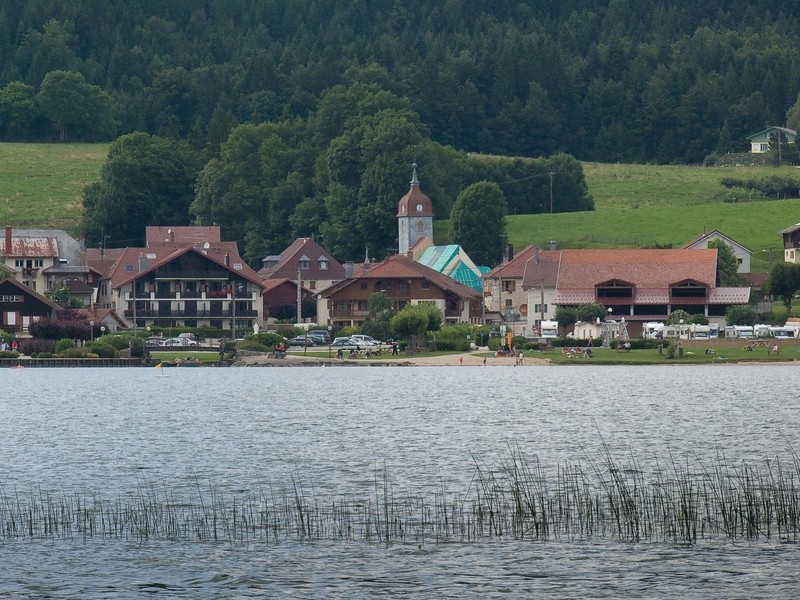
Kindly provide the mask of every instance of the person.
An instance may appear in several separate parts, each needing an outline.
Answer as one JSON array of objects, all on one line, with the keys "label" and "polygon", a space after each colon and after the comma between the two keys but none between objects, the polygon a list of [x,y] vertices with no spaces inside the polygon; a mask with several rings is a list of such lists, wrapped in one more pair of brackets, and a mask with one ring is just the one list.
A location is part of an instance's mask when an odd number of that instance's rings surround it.
[{"label": "person", "polygon": [[357,358],[356,350],[352,348],[350,350],[349,358],[352,359],[353,359]]},{"label": "person", "polygon": [[483,366],[486,366],[487,364],[487,359],[485,356],[483,359]]},{"label": "person", "polygon": [[343,359],[343,350],[341,347],[337,349],[337,351],[336,355],[337,359]]},{"label": "person", "polygon": [[522,365],[523,365],[524,361],[524,355],[522,351],[520,351],[519,356],[519,364]]},{"label": "person", "polygon": [[463,356],[460,356],[459,359],[460,365],[463,366]]},{"label": "person", "polygon": [[625,351],[628,352],[630,352],[631,348],[631,343],[626,341],[623,346]]},{"label": "person", "polygon": [[772,354],[779,354],[779,347],[777,343],[773,345],[771,351]]},{"label": "person", "polygon": [[392,354],[393,356],[398,355],[398,345],[397,341],[392,341]]}]

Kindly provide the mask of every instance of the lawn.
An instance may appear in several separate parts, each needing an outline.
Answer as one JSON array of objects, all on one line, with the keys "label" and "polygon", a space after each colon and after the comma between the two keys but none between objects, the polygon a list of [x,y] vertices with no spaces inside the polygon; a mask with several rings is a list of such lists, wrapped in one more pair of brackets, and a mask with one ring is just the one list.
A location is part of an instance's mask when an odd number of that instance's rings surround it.
[{"label": "lawn", "polygon": [[106,159],[109,144],[40,144],[0,143],[0,209],[3,213],[5,222],[19,228],[50,228],[63,229],[74,235],[78,235],[78,227],[82,212],[81,194],[84,187],[99,178],[100,168]]}]

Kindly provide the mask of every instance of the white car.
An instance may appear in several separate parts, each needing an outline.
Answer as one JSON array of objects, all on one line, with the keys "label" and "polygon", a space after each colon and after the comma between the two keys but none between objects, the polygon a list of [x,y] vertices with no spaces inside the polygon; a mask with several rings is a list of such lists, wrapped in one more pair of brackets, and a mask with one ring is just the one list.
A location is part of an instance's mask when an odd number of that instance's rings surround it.
[{"label": "white car", "polygon": [[356,334],[349,337],[356,344],[360,346],[381,346],[382,342],[374,339],[370,336],[361,334]]}]

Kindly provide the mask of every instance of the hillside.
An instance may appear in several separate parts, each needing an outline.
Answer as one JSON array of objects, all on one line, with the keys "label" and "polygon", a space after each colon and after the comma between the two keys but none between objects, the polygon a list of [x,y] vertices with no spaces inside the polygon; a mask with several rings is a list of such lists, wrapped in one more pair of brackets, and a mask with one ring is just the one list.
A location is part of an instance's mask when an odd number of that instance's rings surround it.
[{"label": "hillside", "polygon": [[0,210],[5,224],[23,228],[54,228],[63,229],[74,235],[79,235],[79,223],[82,211],[81,194],[85,185],[98,179],[101,167],[107,156],[108,144],[48,144],[0,143]]},{"label": "hillside", "polygon": [[[732,194],[720,184],[723,177],[754,178],[778,174],[800,178],[797,168],[739,167],[718,168],[584,163],[583,167],[590,192],[595,201],[596,211],[586,212],[510,216],[507,229],[509,241],[518,249],[532,243],[547,245],[553,239],[559,247],[595,247],[680,246],[702,234],[705,230],[718,229],[753,250],[753,270],[768,270],[770,249],[774,263],[782,257],[782,243],[778,231],[800,220],[800,199],[773,201],[753,199],[746,202],[724,202]],[[17,227],[45,227],[62,228],[77,236],[81,210],[80,197],[83,186],[96,180],[108,150],[108,144],[62,145],[0,143],[0,204],[5,222]],[[448,221],[436,221],[436,238],[443,242],[447,240]]]}]

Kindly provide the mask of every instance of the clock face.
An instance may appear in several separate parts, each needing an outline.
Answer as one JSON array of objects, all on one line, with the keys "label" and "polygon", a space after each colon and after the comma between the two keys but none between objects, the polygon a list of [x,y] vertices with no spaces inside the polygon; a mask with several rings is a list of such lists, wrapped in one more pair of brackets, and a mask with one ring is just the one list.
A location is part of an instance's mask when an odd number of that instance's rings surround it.
[{"label": "clock face", "polygon": [[416,207],[417,212],[422,212],[423,208],[423,206],[420,202],[420,204],[417,204]]}]

